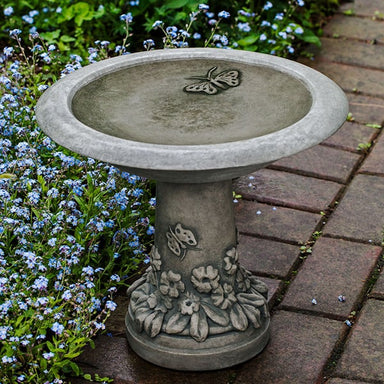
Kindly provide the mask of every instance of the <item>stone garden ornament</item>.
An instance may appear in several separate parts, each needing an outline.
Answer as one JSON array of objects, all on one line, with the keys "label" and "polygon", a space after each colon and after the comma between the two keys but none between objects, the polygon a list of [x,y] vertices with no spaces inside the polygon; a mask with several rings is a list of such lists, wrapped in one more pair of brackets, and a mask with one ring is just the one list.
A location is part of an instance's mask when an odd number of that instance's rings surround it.
[{"label": "stone garden ornament", "polygon": [[80,154],[113,164],[122,170],[157,180],[157,197],[155,242],[150,254],[150,266],[143,277],[129,288],[130,302],[126,317],[127,338],[132,348],[142,357],[158,365],[179,370],[215,370],[244,362],[262,351],[269,339],[270,320],[267,301],[267,287],[239,263],[237,231],[235,225],[232,195],[232,179],[259,169],[280,158],[291,155],[319,143],[336,131],[344,123],[348,110],[347,98],[338,86],[322,74],[298,63],[268,55],[234,50],[192,48],[137,53],[110,59],[85,67],[60,80],[43,94],[37,105],[37,119],[44,132],[58,143]]}]

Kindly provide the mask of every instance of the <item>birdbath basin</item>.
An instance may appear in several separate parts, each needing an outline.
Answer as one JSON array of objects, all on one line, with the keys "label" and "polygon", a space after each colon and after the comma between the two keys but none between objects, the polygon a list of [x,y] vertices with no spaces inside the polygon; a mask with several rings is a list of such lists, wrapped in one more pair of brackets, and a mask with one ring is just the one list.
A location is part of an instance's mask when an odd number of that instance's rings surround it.
[{"label": "birdbath basin", "polygon": [[231,366],[245,361],[262,351],[269,339],[269,315],[267,301],[267,287],[241,266],[237,250],[238,241],[232,199],[232,179],[256,170],[276,160],[293,154],[317,144],[335,132],[345,120],[348,110],[345,95],[337,85],[320,73],[295,62],[267,55],[234,50],[204,49],[195,48],[137,53],[111,59],[87,66],[62,79],[45,92],[38,102],[36,113],[41,129],[56,142],[80,154],[113,164],[123,170],[157,180],[157,197],[155,242],[150,254],[151,262],[146,274],[129,288],[130,302],[126,317],[127,338],[132,348],[142,357],[158,365],[179,370],[212,370]]}]

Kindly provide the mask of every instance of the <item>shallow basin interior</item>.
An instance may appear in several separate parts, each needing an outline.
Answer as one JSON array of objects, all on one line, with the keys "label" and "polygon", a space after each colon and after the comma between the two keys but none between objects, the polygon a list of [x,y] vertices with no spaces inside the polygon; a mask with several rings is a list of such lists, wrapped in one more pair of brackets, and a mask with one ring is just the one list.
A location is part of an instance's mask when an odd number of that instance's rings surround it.
[{"label": "shallow basin interior", "polygon": [[311,108],[313,98],[303,82],[286,73],[263,66],[254,66],[236,62],[196,59],[192,60],[166,61],[137,65],[106,74],[82,87],[72,98],[72,110],[77,119],[91,128],[109,135],[129,140],[157,144],[188,145],[215,144],[243,140],[265,135],[282,129],[291,125],[305,116]]}]

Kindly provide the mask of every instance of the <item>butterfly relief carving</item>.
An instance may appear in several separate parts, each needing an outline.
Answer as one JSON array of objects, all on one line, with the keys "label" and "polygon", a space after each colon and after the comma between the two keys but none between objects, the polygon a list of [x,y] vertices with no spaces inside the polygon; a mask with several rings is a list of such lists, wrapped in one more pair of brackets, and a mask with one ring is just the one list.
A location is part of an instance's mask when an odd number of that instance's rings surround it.
[{"label": "butterfly relief carving", "polygon": [[185,92],[196,93],[204,93],[210,95],[216,94],[220,92],[228,89],[232,87],[237,87],[240,83],[240,71],[233,69],[225,70],[214,76],[213,74],[217,68],[216,66],[210,69],[207,73],[206,77],[202,77],[198,76],[191,77],[191,79],[199,79],[200,81],[186,86],[184,89]]},{"label": "butterfly relief carving", "polygon": [[188,249],[193,248],[197,246],[197,241],[192,231],[188,229],[183,228],[182,224],[177,223],[173,230],[170,225],[168,233],[167,231],[166,235],[168,242],[167,244],[172,253],[179,257],[183,260],[186,255]]}]

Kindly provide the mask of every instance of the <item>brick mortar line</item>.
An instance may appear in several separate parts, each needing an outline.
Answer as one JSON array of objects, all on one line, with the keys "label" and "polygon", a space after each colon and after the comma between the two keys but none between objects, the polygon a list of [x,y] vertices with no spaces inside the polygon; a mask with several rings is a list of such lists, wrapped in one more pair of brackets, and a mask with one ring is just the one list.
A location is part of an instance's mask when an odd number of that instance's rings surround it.
[{"label": "brick mortar line", "polygon": [[[317,230],[322,232],[322,231],[326,226],[328,221],[339,206],[335,205],[335,201],[341,202],[355,177],[359,174],[359,170],[364,162],[372,151],[375,145],[374,139],[376,140],[382,135],[382,129],[372,141],[372,144],[368,152],[361,157],[358,166],[355,167],[344,187],[340,189],[333,202],[331,202],[329,206],[334,208],[329,210],[325,217],[322,217],[317,226]],[[351,328],[349,328],[342,331],[321,371],[319,378],[322,384],[331,377],[344,350]],[[368,299],[369,290],[373,287],[371,280],[378,269],[381,263],[383,251],[382,251],[376,263],[370,272],[364,285],[358,297],[352,306],[352,311],[356,310],[356,320],[357,322],[361,314],[361,311]],[[271,309],[271,314],[280,309],[291,310],[293,309],[280,304],[284,298],[290,286],[287,285],[282,287],[274,305]],[[302,268],[306,260],[298,257],[294,265],[297,264],[297,269],[291,270],[287,277],[292,283]],[[318,239],[313,239],[312,235],[308,242],[312,240],[311,247],[312,247],[316,244],[317,240],[324,235],[321,235]],[[333,362],[337,362],[332,369],[331,365]],[[322,314],[320,314],[324,317],[329,317]],[[336,319],[332,316],[336,321],[339,317]]]},{"label": "brick mortar line", "polygon": [[[363,43],[369,45],[371,45],[384,46],[384,42],[380,41],[380,40],[365,38],[361,38],[344,35],[337,35],[337,36],[326,33],[321,37],[325,38],[337,40],[343,40],[357,42]],[[384,22],[382,22],[383,26],[384,29]]]},{"label": "brick mortar line", "polygon": [[[314,172],[302,170],[296,170],[292,168],[289,168],[283,165],[274,165],[272,164],[266,168],[276,170],[288,173],[292,173],[321,180],[324,180],[334,182],[343,186],[346,186],[353,174],[357,172],[357,171],[361,166],[365,158],[364,154],[360,151],[356,150],[355,151],[327,143],[320,143],[321,146],[331,148],[345,152],[356,154],[360,156],[360,158],[353,167],[351,173],[345,182],[335,177],[326,175],[322,176]],[[378,133],[376,133],[372,140],[372,143],[377,137]],[[358,123],[359,125],[366,126],[365,124]]]},{"label": "brick mortar line", "polygon": [[[351,311],[356,313],[353,318],[353,326],[343,330],[335,344],[333,349],[329,356],[319,377],[322,381],[320,383],[325,384],[330,378],[334,378],[333,374],[342,355],[344,353],[345,347],[352,333],[354,324],[358,323],[365,305],[370,300],[377,300],[377,299],[369,297],[369,293],[377,281],[378,275],[380,274],[379,269],[384,263],[383,258],[383,253],[384,249],[382,246],[382,251],[376,263],[370,272],[357,299],[352,306]],[[376,276],[375,282],[371,280]],[[372,382],[370,381],[362,380],[365,382]],[[356,380],[361,380],[360,378],[356,378]],[[376,383],[375,379],[372,383]]]},{"label": "brick mortar line", "polygon": [[[338,379],[337,378],[341,379],[346,380],[352,383],[352,384],[355,383],[361,384],[359,383],[376,384],[382,384],[384,383],[380,380],[373,380],[365,378],[357,377],[357,376],[353,378],[348,377],[345,375],[340,375],[332,377],[332,379],[334,378]],[[329,377],[328,379],[330,379]]]},{"label": "brick mortar line", "polygon": [[[368,19],[377,22],[384,22],[384,19],[374,15],[364,14],[358,13],[354,13],[350,15],[345,14],[349,9],[343,10],[338,9],[335,13],[335,15],[341,15],[345,17],[346,18],[353,18]],[[353,10],[354,12],[354,3],[349,3],[351,4],[351,8],[349,10]],[[384,12],[379,12],[380,14],[384,14]],[[344,4],[348,4],[348,2],[344,2]],[[376,19],[372,19],[376,17],[378,18]]]},{"label": "brick mortar line", "polygon": [[[364,240],[352,238],[345,236],[329,234],[324,234],[323,237],[337,240],[341,240],[359,244],[369,245],[373,246],[377,246],[382,247],[382,242],[377,242],[368,240]],[[325,223],[324,226],[326,225]]]},{"label": "brick mortar line", "polygon": [[[380,246],[382,250],[374,266],[368,275],[359,296],[353,305],[351,309],[357,311],[353,322],[356,323],[359,321],[363,309],[368,300],[377,300],[384,301],[384,297],[379,299],[380,298],[371,297],[370,293],[374,287],[380,275],[380,271],[384,266],[384,249],[383,244],[377,244],[367,241],[365,244]],[[334,378],[333,374],[344,351],[345,347],[353,328],[353,326],[342,333],[336,343],[319,377],[320,383],[325,383],[330,378]],[[364,155],[360,164],[360,165],[351,176],[349,183],[346,185],[344,194],[340,200],[345,196],[345,193],[352,182],[355,176],[359,175],[359,169],[363,163],[369,156],[373,149],[379,137],[383,135],[382,128],[372,141],[372,145],[368,153]],[[348,239],[340,237],[325,235],[325,237],[336,238],[349,241],[353,241],[357,243],[365,243],[356,239]],[[328,218],[333,214],[332,211]],[[372,381],[372,383],[376,383],[376,381]]]},{"label": "brick mortar line", "polygon": [[[320,62],[326,62],[348,66],[353,67],[360,69],[366,69],[380,72],[384,72],[384,68],[380,67],[375,67],[367,65],[363,65],[353,64],[341,61],[336,60],[338,59],[333,59],[333,60],[323,57],[322,58],[317,60]],[[316,54],[315,52],[315,56],[316,58]],[[347,40],[349,39],[344,39]]]},{"label": "brick mortar line", "polygon": [[243,236],[246,236],[254,238],[268,240],[284,244],[291,245],[299,246],[300,245],[297,241],[291,240],[287,240],[283,239],[273,236],[264,235],[252,233],[249,233],[245,231],[239,231],[239,234]]},{"label": "brick mortar line", "polygon": [[[316,317],[317,318],[322,318],[336,321],[340,322],[344,322],[346,319],[345,317],[341,315],[337,315],[324,312],[315,310],[304,309],[298,308],[293,306],[280,304],[280,305],[275,308],[275,311],[282,311],[291,312],[308,316]],[[316,307],[315,304],[314,307]],[[346,327],[348,327],[347,324]]]},{"label": "brick mortar line", "polygon": [[[319,62],[320,63],[332,63],[341,64],[345,66],[359,68],[368,69],[371,71],[382,72],[384,71],[384,67],[379,67],[381,68],[375,67],[367,67],[363,65],[352,64],[350,63],[340,62],[334,61],[324,56],[320,57],[317,57],[315,53],[315,61]],[[344,92],[349,93],[355,94],[355,93],[348,90],[344,90]],[[378,96],[378,98],[384,98],[383,96]]]}]

